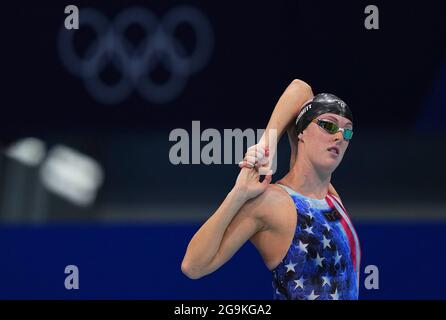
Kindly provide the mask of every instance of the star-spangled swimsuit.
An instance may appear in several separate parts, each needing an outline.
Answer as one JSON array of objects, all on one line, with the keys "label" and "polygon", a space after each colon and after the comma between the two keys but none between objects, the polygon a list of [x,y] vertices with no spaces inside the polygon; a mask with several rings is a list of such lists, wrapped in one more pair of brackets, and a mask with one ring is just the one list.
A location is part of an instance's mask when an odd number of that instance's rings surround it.
[{"label": "star-spangled swimsuit", "polygon": [[273,295],[274,299],[285,300],[315,300],[358,299],[360,258],[361,254],[359,240],[354,228],[340,200],[330,194],[321,200],[306,197],[286,186],[279,184],[291,197],[297,210],[297,224],[292,242],[285,256],[278,266],[272,270],[273,279],[272,283],[274,291]]}]

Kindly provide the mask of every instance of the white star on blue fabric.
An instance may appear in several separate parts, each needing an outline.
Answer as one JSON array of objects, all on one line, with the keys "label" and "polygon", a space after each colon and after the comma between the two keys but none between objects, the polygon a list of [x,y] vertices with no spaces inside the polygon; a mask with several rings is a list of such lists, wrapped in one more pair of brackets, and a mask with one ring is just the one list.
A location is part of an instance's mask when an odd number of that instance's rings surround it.
[{"label": "white star on blue fabric", "polygon": [[319,296],[320,295],[316,295],[314,292],[314,290],[312,290],[311,294],[307,296],[306,296],[308,300],[316,300]]},{"label": "white star on blue fabric", "polygon": [[308,226],[304,229],[302,230],[306,232],[309,234],[314,234],[313,230],[312,232],[313,227]]},{"label": "white star on blue fabric", "polygon": [[299,245],[296,247],[300,249],[300,251],[302,251],[306,253],[308,253],[307,249],[305,248],[309,245],[308,244],[304,244],[303,242],[299,240]]},{"label": "white star on blue fabric", "polygon": [[322,276],[323,282],[322,287],[326,285],[329,285],[327,286],[331,287],[331,280],[330,282],[331,278],[330,278],[327,273],[325,276]]},{"label": "white star on blue fabric", "polygon": [[331,229],[330,225],[326,222],[322,225],[325,226],[327,229],[327,231],[330,231]]},{"label": "white star on blue fabric", "polygon": [[320,258],[319,253],[317,253],[317,257],[314,259],[313,259],[315,263],[316,267],[317,266],[323,267],[322,262],[325,258],[326,257],[321,257]]},{"label": "white star on blue fabric", "polygon": [[288,264],[284,266],[287,268],[286,273],[290,271],[296,272],[295,271],[294,267],[298,264],[294,263],[292,263],[291,259]]},{"label": "white star on blue fabric", "polygon": [[337,291],[337,287],[335,291],[333,294],[330,294],[333,300],[339,300],[339,295]]},{"label": "white star on blue fabric", "polygon": [[307,215],[312,219],[314,219],[314,215],[309,211],[305,213],[307,214],[305,215]]},{"label": "white star on blue fabric", "polygon": [[301,276],[298,280],[294,280],[294,281],[296,285],[294,289],[295,290],[299,287],[303,289],[304,287],[303,282],[304,284],[305,279],[304,281],[303,276]]},{"label": "white star on blue fabric", "polygon": [[323,242],[323,249],[325,249],[327,247],[331,248],[330,241],[332,241],[328,239],[324,236],[326,235],[323,235],[322,244]]},{"label": "white star on blue fabric", "polygon": [[337,250],[336,252],[335,261],[335,265],[339,263],[340,263],[340,258],[341,260],[342,254],[341,256]]}]

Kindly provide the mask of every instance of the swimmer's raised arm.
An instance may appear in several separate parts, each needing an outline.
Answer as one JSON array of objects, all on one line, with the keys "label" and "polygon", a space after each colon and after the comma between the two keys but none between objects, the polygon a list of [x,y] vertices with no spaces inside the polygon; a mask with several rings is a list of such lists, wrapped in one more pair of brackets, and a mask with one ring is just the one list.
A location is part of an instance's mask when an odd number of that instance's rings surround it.
[{"label": "swimmer's raised arm", "polygon": [[240,247],[263,227],[259,207],[256,203],[255,198],[265,191],[271,181],[271,175],[265,176],[264,182],[259,182],[259,174],[256,169],[242,168],[233,189],[229,192],[225,199],[216,211],[201,227],[192,238],[189,244],[181,265],[182,272],[192,279],[197,279],[214,271],[231,258]]},{"label": "swimmer's raised arm", "polygon": [[276,145],[270,145],[268,137],[269,137],[269,131],[273,129],[277,130],[277,141],[279,141],[284,132],[293,125],[296,118],[301,109],[301,106],[307,101],[314,97],[311,86],[302,80],[294,79],[288,86],[276,104],[267,125],[266,129],[259,142],[260,145],[270,149],[270,155],[274,155]]},{"label": "swimmer's raised arm", "polygon": [[[269,120],[266,128],[258,144],[248,149],[247,154],[258,151],[262,153],[261,155],[265,154],[266,149],[269,154],[269,159],[273,159],[276,151],[276,145],[286,130],[289,135],[291,150],[290,169],[294,163],[295,159],[295,154],[297,150],[297,140],[293,146],[294,137],[290,136],[294,127],[294,122],[304,103],[314,97],[311,86],[302,80],[294,79],[287,87],[277,102]],[[270,133],[273,129],[277,135],[275,141],[269,141]],[[272,163],[261,163],[263,167],[269,169]],[[246,162],[241,162],[240,166],[246,165]],[[297,134],[295,138],[297,139]]]},{"label": "swimmer's raised arm", "polygon": [[[296,161],[298,137],[296,130],[295,121],[300,111],[303,104],[314,97],[311,86],[307,83],[298,79],[294,79],[288,86],[278,101],[269,119],[267,127],[258,144],[248,149],[246,156],[252,160],[260,160],[261,164],[268,170],[272,164],[267,160],[259,159],[259,155],[261,156],[268,152],[268,159],[274,159],[277,144],[285,131],[287,132],[291,150],[290,155],[290,170]],[[277,130],[277,135],[276,144],[269,143],[269,131],[274,129]],[[334,188],[330,183],[328,192],[340,198],[340,197]],[[244,161],[239,166],[246,166],[248,162]],[[249,161],[252,163],[255,161]]]}]

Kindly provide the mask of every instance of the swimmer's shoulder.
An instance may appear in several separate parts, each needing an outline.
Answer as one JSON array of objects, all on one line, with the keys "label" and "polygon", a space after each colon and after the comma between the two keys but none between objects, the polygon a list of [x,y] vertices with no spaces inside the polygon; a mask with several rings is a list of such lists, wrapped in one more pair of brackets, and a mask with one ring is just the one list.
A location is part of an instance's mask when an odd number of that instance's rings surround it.
[{"label": "swimmer's shoulder", "polygon": [[278,217],[276,216],[284,215],[291,212],[292,214],[296,210],[293,202],[291,198],[287,192],[281,187],[275,184],[270,184],[264,192],[257,197],[251,200],[249,205],[253,211],[256,211],[258,217],[264,220],[270,220],[271,216]]},{"label": "swimmer's shoulder", "polygon": [[270,184],[265,192],[264,191],[265,200],[269,203],[274,207],[279,206],[283,206],[285,202],[293,203],[292,199],[286,190],[277,184],[273,183],[275,184]]}]

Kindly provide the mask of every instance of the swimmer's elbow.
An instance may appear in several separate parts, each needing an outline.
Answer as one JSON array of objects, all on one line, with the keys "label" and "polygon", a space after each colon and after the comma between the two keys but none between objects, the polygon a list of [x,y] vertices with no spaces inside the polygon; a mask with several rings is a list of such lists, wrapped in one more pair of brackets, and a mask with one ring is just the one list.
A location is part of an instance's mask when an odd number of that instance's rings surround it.
[{"label": "swimmer's elbow", "polygon": [[183,261],[181,265],[181,270],[185,276],[186,275],[189,279],[195,280],[200,278],[203,276],[196,267],[192,266],[191,264],[184,260]]},{"label": "swimmer's elbow", "polygon": [[295,79],[291,82],[290,87],[290,88],[302,91],[303,90],[310,92],[312,92],[312,89],[310,85],[306,82],[302,80],[298,79]]}]

